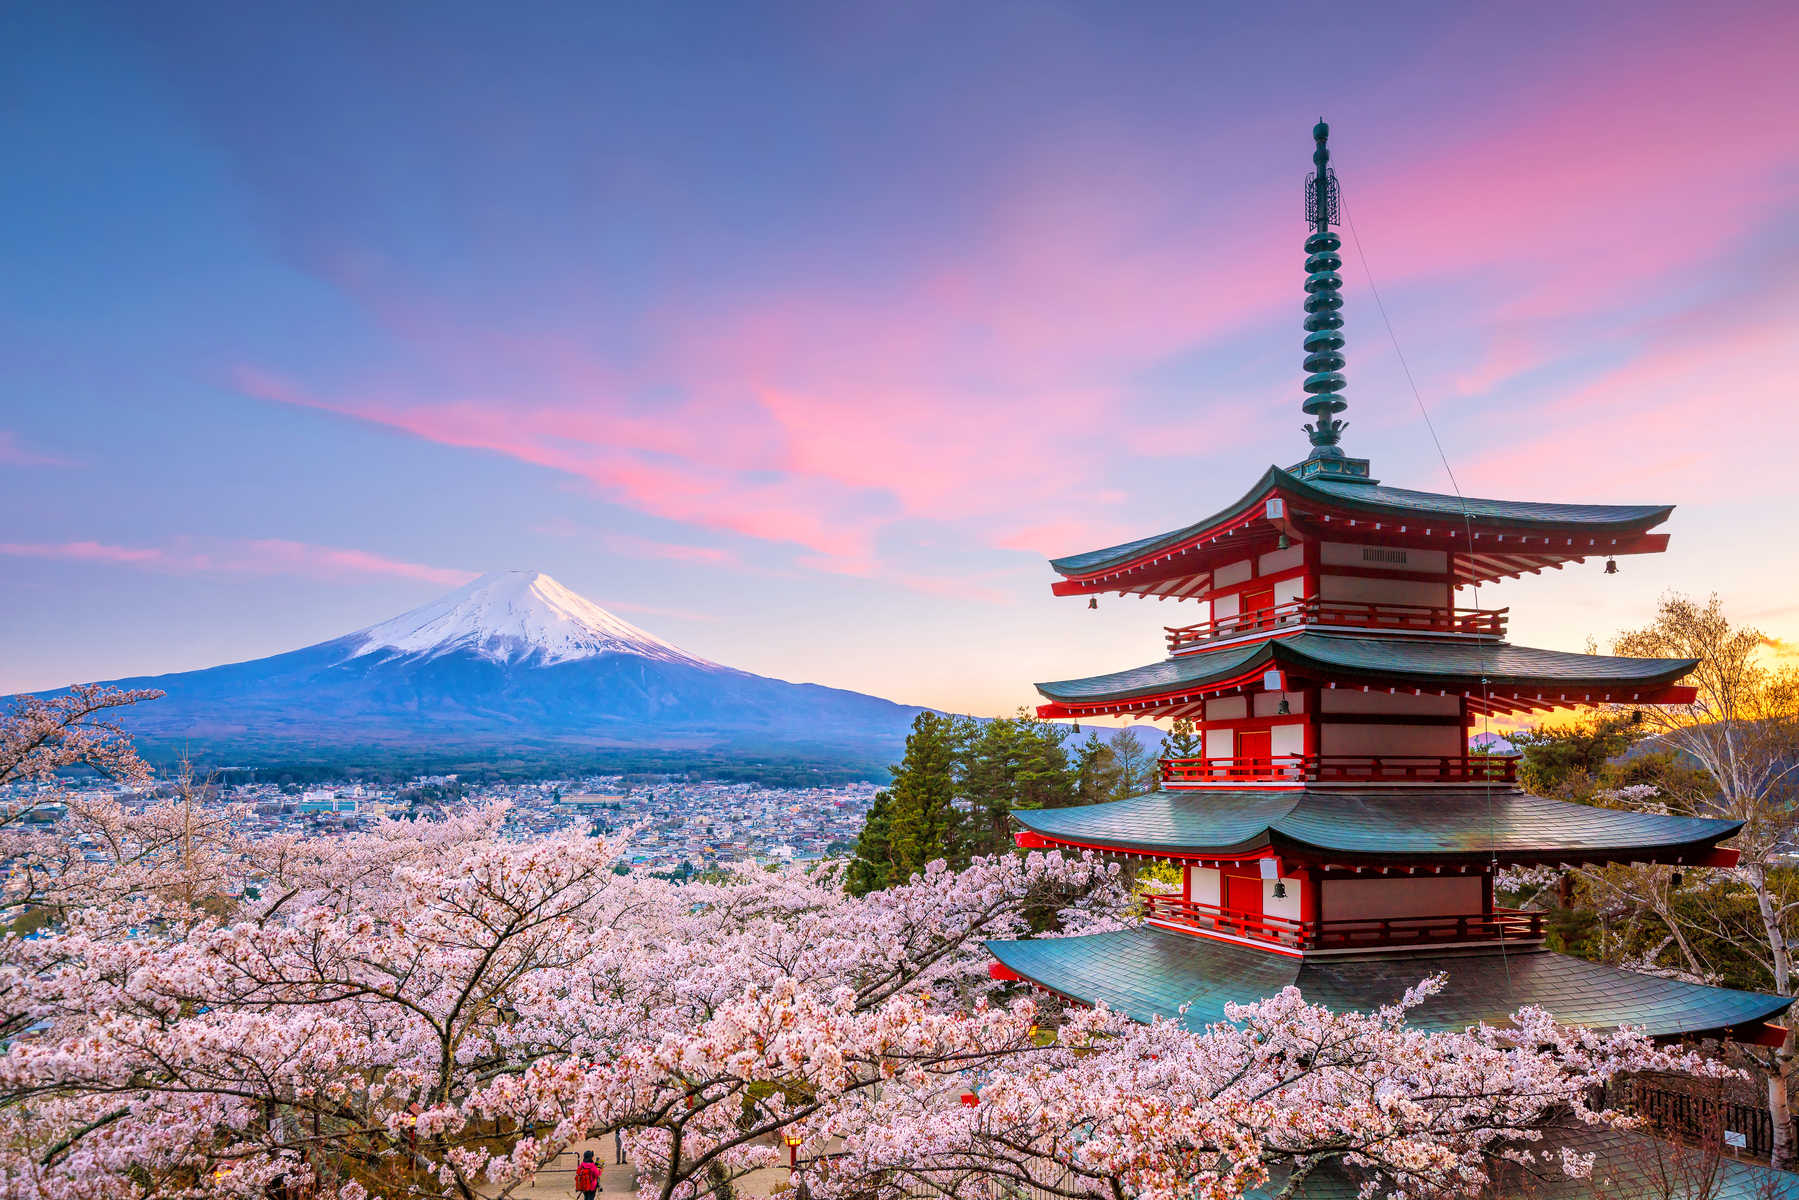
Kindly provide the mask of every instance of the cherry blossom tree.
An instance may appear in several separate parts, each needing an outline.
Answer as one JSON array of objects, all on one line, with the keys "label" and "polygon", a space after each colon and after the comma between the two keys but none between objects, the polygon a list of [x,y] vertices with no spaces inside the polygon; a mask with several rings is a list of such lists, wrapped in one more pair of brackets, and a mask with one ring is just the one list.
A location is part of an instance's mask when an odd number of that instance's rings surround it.
[{"label": "cherry blossom tree", "polygon": [[903,884],[859,898],[847,895],[837,870],[758,872],[687,885],[614,871],[622,845],[574,834],[509,842],[497,810],[466,811],[439,823],[385,822],[349,837],[238,838],[226,813],[199,817],[175,803],[76,818],[110,871],[25,841],[34,897],[57,897],[53,920],[31,936],[0,939],[0,1193],[23,1200],[510,1195],[579,1141],[620,1131],[648,1191],[667,1200],[731,1196],[748,1172],[782,1163],[791,1138],[802,1161],[792,1182],[823,1200],[936,1192],[951,1197],[1027,1180],[1067,1197],[1232,1197],[1274,1178],[1292,1189],[1323,1164],[1348,1166],[1385,1191],[1419,1194],[1476,1185],[1494,1157],[1528,1154],[1538,1129],[1559,1114],[1608,1122],[1587,1106],[1592,1089],[1620,1070],[1695,1067],[1633,1034],[1572,1032],[1529,1010],[1505,1028],[1429,1034],[1406,1024],[1408,1000],[1372,1014],[1330,1014],[1291,991],[1199,1031],[1047,1002],[990,979],[984,938],[1078,933],[1118,926],[1130,902],[1113,863],[1038,852],[981,858],[960,872],[935,862]]}]

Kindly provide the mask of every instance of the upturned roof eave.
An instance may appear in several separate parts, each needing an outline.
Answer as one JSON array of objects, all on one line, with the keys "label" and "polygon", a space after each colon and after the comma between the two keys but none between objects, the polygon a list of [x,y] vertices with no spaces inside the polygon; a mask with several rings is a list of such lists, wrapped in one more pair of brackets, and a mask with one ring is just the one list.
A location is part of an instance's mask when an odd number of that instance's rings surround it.
[{"label": "upturned roof eave", "polygon": [[[1049,560],[1053,570],[1068,580],[1084,579],[1103,572],[1115,572],[1237,521],[1244,513],[1276,491],[1346,510],[1402,521],[1433,513],[1449,519],[1464,520],[1480,530],[1507,529],[1536,532],[1577,529],[1583,532],[1642,533],[1668,520],[1674,505],[1566,505],[1571,508],[1584,507],[1615,516],[1586,519],[1529,515],[1518,508],[1502,514],[1477,510],[1471,507],[1514,503],[1382,487],[1362,481],[1337,481],[1338,487],[1323,486],[1271,465],[1254,486],[1232,505],[1181,528],[1108,547]],[[1381,496],[1398,493],[1441,502],[1434,505],[1414,506],[1382,502]]]},{"label": "upturned roof eave", "polygon": [[[1013,815],[1025,829],[1048,842],[1071,848],[1184,859],[1209,860],[1259,856],[1270,851],[1281,857],[1309,863],[1388,864],[1415,866],[1500,862],[1506,865],[1537,865],[1570,862],[1598,863],[1639,862],[1695,863],[1741,830],[1743,822],[1708,818],[1683,818],[1693,823],[1689,836],[1644,837],[1641,841],[1602,845],[1571,838],[1505,846],[1492,839],[1483,844],[1406,849],[1388,842],[1378,846],[1304,836],[1282,827],[1319,792],[1306,788],[1271,790],[1266,798],[1285,807],[1281,814],[1238,837],[1209,841],[1170,836],[1134,836],[1095,829],[1069,830],[1065,818],[1073,811],[1095,814],[1118,809],[1122,820],[1144,796],[1070,809],[1015,810]],[[1204,803],[1206,792],[1197,790],[1179,795],[1191,794],[1197,803]],[[1460,793],[1463,799],[1479,801],[1479,793]]]},{"label": "upturned roof eave", "polygon": [[1222,1017],[1224,1004],[1255,1002],[1296,984],[1311,1002],[1362,1012],[1392,1001],[1416,980],[1389,964],[1418,963],[1418,979],[1441,969],[1449,976],[1444,990],[1426,1000],[1409,1018],[1420,1030],[1465,1028],[1478,1022],[1503,1022],[1520,1007],[1537,1003],[1568,1024],[1599,1029],[1638,1026],[1657,1039],[1736,1031],[1761,1032],[1760,1023],[1778,1018],[1792,1004],[1789,997],[1688,983],[1630,972],[1537,948],[1495,951],[1477,948],[1422,947],[1323,960],[1291,957],[1143,925],[1124,930],[1062,938],[986,941],[985,948],[1016,977],[1087,1004],[1103,1003],[1141,1022],[1160,1016],[1200,1027]]},{"label": "upturned roof eave", "polygon": [[[1509,689],[1586,690],[1608,692],[1657,688],[1673,684],[1696,668],[1696,659],[1643,659],[1635,661],[1658,664],[1660,669],[1633,676],[1554,676],[1528,673],[1502,674],[1488,667],[1425,669],[1403,666],[1361,666],[1334,661],[1307,652],[1303,634],[1261,642],[1251,654],[1232,654],[1227,650],[1214,671],[1109,690],[1075,692],[1069,685],[1095,684],[1111,676],[1097,676],[1035,683],[1038,693],[1053,704],[1086,705],[1151,700],[1219,687],[1274,664],[1311,678],[1362,685],[1441,687],[1482,685]],[[1206,656],[1199,654],[1149,664],[1113,674],[1122,676],[1171,664],[1181,665],[1203,663]],[[1411,648],[1409,643],[1395,641],[1393,646]],[[1570,654],[1570,661],[1589,656]]]}]

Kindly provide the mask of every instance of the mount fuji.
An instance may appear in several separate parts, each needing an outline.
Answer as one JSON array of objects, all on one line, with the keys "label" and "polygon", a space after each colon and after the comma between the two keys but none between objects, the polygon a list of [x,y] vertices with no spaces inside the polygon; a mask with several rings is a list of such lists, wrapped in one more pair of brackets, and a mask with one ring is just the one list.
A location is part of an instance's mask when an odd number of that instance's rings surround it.
[{"label": "mount fuji", "polygon": [[853,773],[877,771],[894,760],[919,709],[855,692],[755,675],[699,658],[625,621],[539,572],[489,573],[423,607],[338,638],[272,657],[176,674],[109,681],[118,686],[160,689],[165,697],[124,710],[121,719],[147,754],[164,758],[184,753],[202,762],[265,765],[400,764],[445,770],[487,765],[523,769],[553,765],[661,769],[752,760],[818,764]]}]

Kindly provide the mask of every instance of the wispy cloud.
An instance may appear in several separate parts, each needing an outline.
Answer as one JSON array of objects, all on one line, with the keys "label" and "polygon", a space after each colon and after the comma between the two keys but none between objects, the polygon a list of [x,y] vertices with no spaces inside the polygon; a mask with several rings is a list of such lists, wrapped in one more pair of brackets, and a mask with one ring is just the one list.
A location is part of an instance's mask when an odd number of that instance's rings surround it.
[{"label": "wispy cloud", "polygon": [[77,465],[73,460],[38,450],[25,444],[16,433],[0,429],[0,463],[15,466],[69,467]]},{"label": "wispy cloud", "polygon": [[326,546],[281,539],[178,539],[162,546],[129,546],[86,540],[58,542],[0,543],[0,556],[57,560],[131,567],[180,574],[231,574],[336,577],[363,575],[399,576],[449,586],[461,585],[476,576],[471,572],[411,562],[353,548]]}]

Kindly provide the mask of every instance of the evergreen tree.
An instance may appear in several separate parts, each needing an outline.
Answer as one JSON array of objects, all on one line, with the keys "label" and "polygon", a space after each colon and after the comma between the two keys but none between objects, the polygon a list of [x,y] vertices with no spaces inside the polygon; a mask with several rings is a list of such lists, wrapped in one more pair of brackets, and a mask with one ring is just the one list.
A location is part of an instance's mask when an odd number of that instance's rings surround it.
[{"label": "evergreen tree", "polygon": [[890,833],[892,796],[888,790],[882,790],[874,797],[855,845],[855,855],[849,866],[845,885],[850,894],[860,896],[886,887],[889,882],[891,863]]},{"label": "evergreen tree", "polygon": [[972,821],[968,847],[972,854],[1000,853],[1013,846],[1012,811],[1063,806],[1073,799],[1074,785],[1064,745],[1066,730],[1022,711],[1014,718],[1002,718],[983,723],[970,720],[963,725],[961,778]]},{"label": "evergreen tree", "polygon": [[1152,776],[1157,772],[1157,761],[1144,744],[1142,737],[1135,728],[1127,726],[1116,731],[1109,740],[1109,745],[1118,773],[1111,798],[1122,799],[1141,794],[1151,789]]},{"label": "evergreen tree", "polygon": [[958,866],[966,863],[964,827],[966,819],[956,805],[961,744],[967,736],[959,721],[926,711],[915,720],[902,763],[892,769],[894,779],[889,789],[878,796],[865,822],[846,884],[857,895],[908,879],[932,860],[943,858]]},{"label": "evergreen tree", "polygon": [[[1015,717],[987,721],[922,714],[914,724],[903,763],[893,768],[893,784],[875,797],[857,840],[845,887],[857,896],[904,881],[934,858],[944,858],[954,866],[964,866],[972,856],[1007,852],[1014,848],[1012,814],[1016,809],[1060,807],[1084,801],[1076,770],[1064,745],[1069,730],[1022,711]],[[1116,772],[1102,766],[1099,777],[1108,788]],[[1101,744],[1107,764],[1111,752]]]},{"label": "evergreen tree", "polygon": [[1175,720],[1172,724],[1170,733],[1165,745],[1165,757],[1173,759],[1203,757],[1203,738],[1199,733],[1195,724],[1190,718],[1183,717]]},{"label": "evergreen tree", "polygon": [[889,839],[891,868],[890,881],[905,880],[934,859],[945,858],[956,864],[963,860],[962,814],[956,808],[959,733],[957,721],[930,712],[920,713],[908,738],[905,757],[896,773],[892,787]]},{"label": "evergreen tree", "polygon": [[1081,746],[1075,768],[1076,783],[1075,790],[1077,801],[1082,804],[1099,803],[1116,798],[1120,773],[1112,748],[1096,733],[1092,733]]}]

